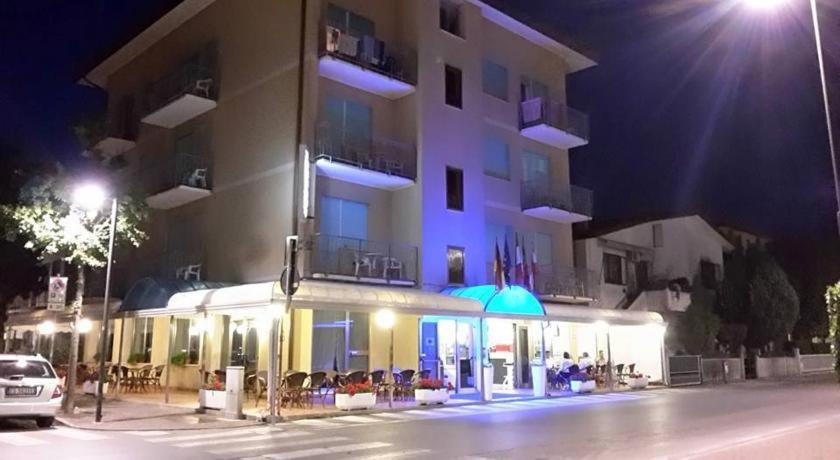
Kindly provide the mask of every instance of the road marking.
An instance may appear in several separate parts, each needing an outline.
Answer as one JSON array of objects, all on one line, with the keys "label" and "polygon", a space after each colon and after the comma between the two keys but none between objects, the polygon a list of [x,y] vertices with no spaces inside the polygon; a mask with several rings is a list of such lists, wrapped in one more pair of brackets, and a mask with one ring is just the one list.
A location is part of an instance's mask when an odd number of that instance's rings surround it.
[{"label": "road marking", "polygon": [[320,419],[304,419],[300,420],[292,421],[291,423],[298,425],[317,427],[330,428],[348,426],[348,425],[326,420]]},{"label": "road marking", "polygon": [[10,444],[16,446],[29,446],[45,444],[48,442],[39,439],[21,434],[15,433],[2,433],[0,436],[0,443]]},{"label": "road marking", "polygon": [[394,412],[392,413],[384,413],[372,414],[373,417],[379,417],[391,419],[396,419],[400,420],[413,419],[414,417],[410,415],[406,414],[402,412]]},{"label": "road marking", "polygon": [[130,435],[145,437],[150,437],[166,435],[171,434],[166,431],[123,431],[122,433]]},{"label": "road marking", "polygon": [[[148,442],[154,443],[173,442],[186,441],[210,438],[234,437],[238,436],[255,434],[253,430],[232,430],[234,431],[217,432],[186,435],[167,437],[161,437],[145,440]],[[259,434],[265,434],[264,432]]]},{"label": "road marking", "polygon": [[425,449],[415,449],[409,450],[398,451],[372,455],[359,458],[358,460],[387,460],[392,459],[409,457],[418,455],[427,454],[431,452],[431,450]]},{"label": "road marking", "polygon": [[43,432],[71,439],[88,441],[89,440],[99,440],[110,439],[110,437],[96,433],[88,431],[58,428],[50,431],[45,431]]},{"label": "road marking", "polygon": [[208,450],[209,453],[220,455],[232,453],[248,452],[261,450],[276,449],[291,446],[302,446],[322,443],[326,444],[334,442],[341,442],[348,441],[350,438],[342,437],[325,437],[323,438],[317,438],[302,440],[295,440],[291,442],[275,443],[265,443],[256,445],[240,447],[232,447],[221,449]]},{"label": "road marking", "polygon": [[234,439],[214,439],[174,444],[174,446],[183,448],[190,447],[204,446],[213,445],[235,443],[247,442],[262,441],[272,439],[272,435],[257,435],[259,436],[242,437]]},{"label": "road marking", "polygon": [[381,442],[370,442],[366,443],[354,444],[332,447],[317,448],[272,454],[267,454],[261,457],[276,460],[286,460],[333,454],[342,454],[379,448],[390,447],[392,444]]},{"label": "road marking", "polygon": [[351,416],[345,416],[337,417],[333,420],[342,422],[363,423],[380,422],[382,421],[375,418],[362,416],[349,415]]}]

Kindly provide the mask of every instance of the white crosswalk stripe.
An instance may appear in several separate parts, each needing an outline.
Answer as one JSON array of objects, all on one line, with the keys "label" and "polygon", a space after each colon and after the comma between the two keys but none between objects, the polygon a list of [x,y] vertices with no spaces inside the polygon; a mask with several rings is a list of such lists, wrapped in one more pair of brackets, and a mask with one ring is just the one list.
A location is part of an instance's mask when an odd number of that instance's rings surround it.
[{"label": "white crosswalk stripe", "polygon": [[404,458],[427,454],[431,453],[431,451],[427,449],[411,449],[413,450],[408,450],[389,452],[362,457],[356,460],[387,460],[400,458]]},{"label": "white crosswalk stripe", "polygon": [[351,416],[345,416],[337,417],[333,420],[341,422],[364,423],[378,422],[382,421],[372,417],[349,415]]},{"label": "white crosswalk stripe", "polygon": [[45,444],[48,442],[37,438],[36,437],[20,433],[0,433],[0,444],[5,444],[15,446],[31,446]]},{"label": "white crosswalk stripe", "polygon": [[348,426],[343,424],[332,421],[321,419],[303,419],[301,420],[292,421],[291,423],[297,425],[301,425],[314,427],[321,428],[332,428],[344,426]]},{"label": "white crosswalk stripe", "polygon": [[287,442],[275,443],[270,442],[268,443],[256,444],[250,443],[245,446],[235,446],[219,449],[212,449],[208,451],[213,454],[222,455],[236,453],[248,453],[256,451],[278,449],[287,447],[313,445],[314,444],[327,444],[337,442],[344,442],[349,439],[345,437],[318,437],[320,438],[302,439],[295,439]]},{"label": "white crosswalk stripe", "polygon": [[45,431],[43,433],[77,440],[88,441],[111,439],[109,436],[98,433],[97,432],[72,429],[66,429],[58,428],[53,430]]},{"label": "white crosswalk stripe", "polygon": [[389,447],[392,444],[381,442],[370,442],[366,443],[362,443],[328,447],[324,447],[300,450],[271,454],[267,454],[257,458],[261,459],[282,460],[286,460],[304,458],[325,455],[351,453],[366,450]]},{"label": "white crosswalk stripe", "polygon": [[[232,430],[221,432],[194,434],[180,435],[168,437],[159,437],[147,439],[148,442],[156,443],[167,442],[187,441],[196,440],[207,438],[212,438],[216,439],[224,437],[235,437],[254,434],[258,432],[253,429],[242,430],[241,428],[236,430]],[[259,434],[267,434],[264,432],[259,432]]]},{"label": "white crosswalk stripe", "polygon": [[125,431],[121,433],[137,436],[144,437],[152,437],[166,435],[171,434],[166,431]]}]

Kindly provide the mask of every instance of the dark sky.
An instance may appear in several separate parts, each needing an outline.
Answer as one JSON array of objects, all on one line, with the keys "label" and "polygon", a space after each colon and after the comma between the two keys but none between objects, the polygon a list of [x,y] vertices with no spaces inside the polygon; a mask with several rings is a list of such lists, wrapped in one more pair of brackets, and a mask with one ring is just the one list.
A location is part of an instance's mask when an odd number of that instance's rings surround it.
[{"label": "dark sky", "polygon": [[[790,6],[775,14],[749,12],[729,0],[491,0],[515,13],[533,18],[584,45],[599,62],[599,66],[569,78],[569,104],[591,114],[591,144],[572,151],[572,182],[596,190],[596,219],[699,211],[712,219],[756,229],[777,237],[825,238],[833,236],[833,189],[814,44],[807,0],[790,0]],[[92,66],[175,4],[179,0],[77,0],[7,0],[0,2],[0,60],[0,146],[11,146],[36,157],[75,162],[79,151],[70,129],[73,120],[84,113],[92,113],[104,107],[104,96],[98,91],[74,84]],[[824,43],[835,105],[840,103],[840,7],[821,0]]]}]

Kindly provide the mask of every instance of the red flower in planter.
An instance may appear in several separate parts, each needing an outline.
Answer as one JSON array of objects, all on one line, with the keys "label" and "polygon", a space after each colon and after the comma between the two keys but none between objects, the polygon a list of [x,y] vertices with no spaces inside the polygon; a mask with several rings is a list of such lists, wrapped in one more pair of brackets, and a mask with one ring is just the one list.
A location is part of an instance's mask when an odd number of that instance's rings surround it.
[{"label": "red flower in planter", "polygon": [[352,397],[356,394],[371,393],[373,392],[372,386],[368,383],[350,383],[338,388],[336,392],[338,394],[346,394]]}]

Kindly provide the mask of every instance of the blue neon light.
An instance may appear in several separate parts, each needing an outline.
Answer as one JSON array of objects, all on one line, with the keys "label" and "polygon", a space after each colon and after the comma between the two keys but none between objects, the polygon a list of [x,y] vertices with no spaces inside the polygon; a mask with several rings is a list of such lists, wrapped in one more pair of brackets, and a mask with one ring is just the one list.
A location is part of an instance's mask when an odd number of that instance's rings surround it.
[{"label": "blue neon light", "polygon": [[524,315],[545,316],[545,311],[541,303],[532,293],[520,286],[509,286],[498,292],[495,285],[481,285],[461,288],[450,288],[443,291],[449,295],[477,300],[483,304],[485,312],[490,313]]}]

